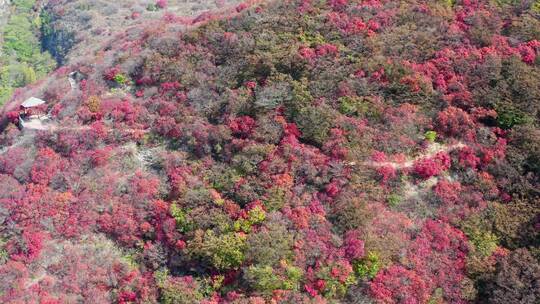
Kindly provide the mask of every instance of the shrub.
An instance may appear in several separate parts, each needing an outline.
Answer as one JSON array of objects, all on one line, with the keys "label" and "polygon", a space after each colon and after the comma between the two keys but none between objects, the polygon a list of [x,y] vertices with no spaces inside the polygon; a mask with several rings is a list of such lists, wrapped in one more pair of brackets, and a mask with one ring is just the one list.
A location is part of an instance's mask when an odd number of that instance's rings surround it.
[{"label": "shrub", "polygon": [[267,220],[267,221],[259,231],[249,234],[247,241],[246,259],[250,261],[254,264],[273,266],[277,264],[280,260],[292,258],[293,254],[292,250],[293,242],[293,234],[289,232],[285,222],[273,216]]},{"label": "shrub", "polygon": [[229,126],[233,134],[236,135],[243,137],[247,137],[252,134],[251,133],[252,131],[255,127],[255,120],[252,118],[248,116],[242,116],[234,119],[229,123]]},{"label": "shrub", "polygon": [[274,290],[281,289],[284,283],[282,279],[273,273],[273,268],[269,266],[254,266],[252,265],[245,270],[244,276],[245,280],[249,283],[249,286],[255,290],[260,292],[264,294],[271,294]]},{"label": "shrub", "polygon": [[[375,299],[382,302],[391,303],[396,299],[400,299],[401,303],[426,303],[431,295],[427,284],[418,274],[411,270],[408,270],[400,266],[392,266],[378,273],[370,285],[370,291]],[[407,284],[403,284],[403,282],[407,282]]]},{"label": "shrub", "polygon": [[128,79],[122,72],[120,67],[119,66],[115,66],[108,69],[104,72],[104,79],[109,80],[107,81],[112,81],[119,85],[123,85],[127,83]]},{"label": "shrub", "polygon": [[510,124],[515,118],[519,123],[520,115],[525,113],[536,118],[540,109],[540,105],[531,101],[540,98],[540,70],[524,62],[523,59],[517,56],[513,56],[502,62],[501,76],[505,79],[505,83],[501,83],[501,86],[508,86],[500,88],[506,99],[496,104],[496,109],[516,113],[510,115]]},{"label": "shrub", "polygon": [[472,119],[466,112],[459,108],[453,107],[449,107],[442,111],[439,112],[436,123],[439,131],[447,136],[451,136],[461,138],[465,137],[467,133],[474,129],[474,123]]},{"label": "shrub", "polygon": [[[524,14],[513,20],[510,26],[509,31],[510,36],[515,37],[521,41],[540,40],[540,20],[529,14]],[[533,9],[535,6],[537,14],[540,11],[540,1],[535,1],[537,2],[533,5]]]},{"label": "shrub", "polygon": [[387,198],[388,205],[391,207],[396,207],[402,201],[402,197],[397,194],[390,194]]},{"label": "shrub", "polygon": [[517,109],[508,107],[507,107],[497,109],[497,123],[501,128],[506,129],[510,129],[516,125],[525,124],[531,120],[526,114]]},{"label": "shrub", "polygon": [[434,143],[437,137],[437,133],[434,131],[428,131],[424,134],[424,138],[428,141],[433,143],[433,141]]},{"label": "shrub", "polygon": [[302,270],[297,267],[289,265],[286,261],[281,260],[279,268],[273,268],[269,266],[265,266],[253,265],[244,270],[244,279],[249,283],[249,287],[265,295],[272,295],[277,290],[292,290],[297,291],[299,288],[299,283],[303,276]]},{"label": "shrub", "polygon": [[295,121],[302,135],[303,139],[321,146],[325,143],[329,135],[329,131],[333,125],[331,112],[327,108],[321,107],[310,106],[305,108],[301,109],[297,117],[295,117]]},{"label": "shrub", "polygon": [[369,252],[366,256],[353,262],[353,268],[356,274],[359,278],[366,279],[371,279],[375,278],[381,267],[381,264],[379,256],[376,252]]},{"label": "shrub", "polygon": [[482,231],[473,227],[472,227],[464,231],[468,237],[470,242],[472,243],[476,250],[481,256],[485,257],[489,256],[494,252],[498,245],[498,239],[492,232],[488,231]]},{"label": "shrub", "polygon": [[524,177],[528,173],[532,173],[536,175],[536,177],[540,176],[540,130],[537,129],[530,125],[526,125],[522,126],[518,126],[513,129],[510,134],[510,145],[507,155],[507,159]]},{"label": "shrub", "polygon": [[373,117],[377,115],[375,111],[377,110],[370,106],[369,99],[364,97],[355,97],[343,96],[338,99],[339,106],[339,110],[342,114],[349,115],[353,115],[361,117]]},{"label": "shrub", "polygon": [[167,8],[168,4],[168,1],[166,0],[160,0],[156,1],[156,4],[155,4],[158,8],[163,9]]},{"label": "shrub", "polygon": [[181,277],[173,277],[168,275],[168,271],[164,270],[165,271],[159,271],[154,273],[154,277],[161,294],[161,303],[168,304],[187,304],[201,301],[203,299],[203,295],[199,290],[199,283],[193,278],[189,276]]},{"label": "shrub", "polygon": [[364,242],[360,238],[360,234],[356,231],[352,230],[345,233],[344,238],[344,242],[343,246],[345,250],[345,255],[349,260],[353,260],[362,258],[365,254],[364,247]]},{"label": "shrub", "polygon": [[174,203],[170,205],[170,212],[171,216],[175,219],[177,228],[181,233],[185,233],[191,231],[193,228],[193,224],[187,217],[187,215],[185,211],[176,204]]},{"label": "shrub", "polygon": [[525,199],[516,199],[507,204],[498,204],[494,205],[493,222],[494,228],[494,232],[500,240],[502,244],[509,248],[514,249],[527,246],[534,244],[539,235],[539,233],[534,226],[534,224],[536,217],[535,208],[537,209],[539,204],[537,200],[533,199],[529,200]]},{"label": "shrub", "polygon": [[205,232],[197,231],[195,238],[189,241],[187,245],[187,249],[190,254],[195,257],[200,258],[207,263],[207,265],[220,271],[234,269],[238,268],[241,265],[245,258],[246,242],[246,236],[242,233],[229,232],[222,234],[217,234],[211,230]]},{"label": "shrub", "polygon": [[436,195],[442,203],[447,205],[454,204],[460,204],[460,195],[462,191],[461,183],[457,182],[452,182],[445,179],[442,179],[438,181],[433,190]]},{"label": "shrub", "polygon": [[122,85],[126,83],[127,82],[127,78],[124,74],[118,73],[113,78],[113,79],[117,84]]},{"label": "shrub", "polygon": [[347,261],[340,260],[322,268],[318,271],[317,276],[318,279],[317,284],[320,289],[326,298],[339,298],[344,296],[350,286],[356,283],[356,279],[351,266]]},{"label": "shrub", "polygon": [[485,290],[485,297],[480,297],[481,302],[498,304],[507,303],[518,303],[531,304],[536,303],[540,295],[540,286],[537,284],[540,279],[540,264],[533,258],[528,250],[524,249],[519,249],[502,258],[497,264],[495,273],[492,280],[488,281]]},{"label": "shrub", "polygon": [[99,97],[94,95],[92,95],[87,99],[86,103],[90,112],[95,113],[99,112],[101,108],[101,101]]},{"label": "shrub", "polygon": [[432,158],[424,158],[416,161],[413,165],[413,169],[414,173],[420,177],[426,179],[438,175],[443,171],[448,169],[450,166],[450,158],[448,154],[444,152],[439,152]]}]

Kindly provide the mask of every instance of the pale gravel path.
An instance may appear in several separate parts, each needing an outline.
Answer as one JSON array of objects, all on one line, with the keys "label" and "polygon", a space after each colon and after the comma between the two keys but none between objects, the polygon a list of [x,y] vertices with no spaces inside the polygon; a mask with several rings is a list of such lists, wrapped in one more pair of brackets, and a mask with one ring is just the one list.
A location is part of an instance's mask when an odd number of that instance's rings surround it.
[{"label": "pale gravel path", "polygon": [[[389,167],[396,169],[405,169],[412,168],[415,162],[421,159],[431,158],[441,152],[450,152],[467,146],[463,143],[459,142],[455,144],[447,145],[436,143],[431,143],[425,152],[412,158],[410,158],[402,162],[383,161],[379,162],[371,160],[362,163],[367,166],[376,168]],[[447,177],[442,177],[434,176],[428,179],[417,183],[413,183],[410,181],[405,181],[402,188],[401,198],[403,201],[408,200],[420,199],[423,194],[424,194],[437,184],[440,178],[449,178]]]},{"label": "pale gravel path", "polygon": [[436,143],[430,144],[426,152],[415,157],[407,160],[403,162],[397,162],[387,161],[379,162],[370,160],[364,162],[364,166],[365,165],[372,167],[391,167],[395,169],[400,169],[411,168],[415,162],[421,159],[430,158],[441,152],[448,152],[465,147],[466,145],[460,142],[452,145],[443,145]]}]

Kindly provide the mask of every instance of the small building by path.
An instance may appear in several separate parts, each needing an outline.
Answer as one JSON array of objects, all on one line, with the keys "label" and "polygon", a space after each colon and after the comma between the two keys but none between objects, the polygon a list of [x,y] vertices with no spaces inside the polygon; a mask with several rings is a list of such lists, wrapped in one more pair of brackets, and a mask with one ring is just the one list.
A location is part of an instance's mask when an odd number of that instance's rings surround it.
[{"label": "small building by path", "polygon": [[46,130],[51,128],[51,122],[50,118],[47,114],[47,106],[46,101],[35,97],[30,97],[21,104],[19,110],[19,125],[20,129],[33,130]]},{"label": "small building by path", "polygon": [[46,103],[47,102],[43,100],[35,97],[31,97],[26,100],[20,105],[19,113],[20,117],[24,119],[28,117],[37,116],[37,117],[46,115],[47,108]]}]

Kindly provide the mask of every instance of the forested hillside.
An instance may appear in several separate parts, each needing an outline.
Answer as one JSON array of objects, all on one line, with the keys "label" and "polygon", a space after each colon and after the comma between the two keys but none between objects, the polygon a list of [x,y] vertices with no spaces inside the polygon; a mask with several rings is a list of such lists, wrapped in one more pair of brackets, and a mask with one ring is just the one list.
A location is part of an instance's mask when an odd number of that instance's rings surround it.
[{"label": "forested hillside", "polygon": [[42,44],[56,59],[61,64],[65,64],[70,59],[77,60],[92,51],[98,50],[105,40],[123,32],[128,28],[135,25],[140,25],[168,14],[174,14],[187,20],[195,18],[200,14],[227,8],[240,2],[239,0],[157,0],[127,0],[117,1],[95,0],[50,0],[44,3],[41,15],[43,22],[41,28],[43,35]]},{"label": "forested hillside", "polygon": [[34,10],[35,0],[12,0],[11,2],[7,1],[2,1],[2,8],[3,12],[0,16],[4,19],[0,22],[1,27],[0,40],[0,106],[6,102],[11,96],[15,88],[19,88],[35,82],[36,80],[45,76],[55,68],[56,64],[48,52],[42,51],[39,30],[41,23],[39,16]]},{"label": "forested hillside", "polygon": [[159,19],[166,13],[175,13],[186,18],[201,13],[226,7],[239,2],[238,0],[204,1],[161,0],[156,2],[152,1],[127,0],[117,1],[81,0],[77,1],[63,0],[38,1],[33,0],[0,0],[0,23],[1,27],[0,40],[0,106],[12,96],[14,90],[36,82],[41,79],[57,67],[67,63],[69,58],[77,59],[93,50],[99,49],[104,40],[124,31],[127,27],[154,19]]},{"label": "forested hillside", "polygon": [[[78,0],[57,7],[53,1],[44,6],[51,29],[48,38],[73,36],[73,43],[52,54],[64,65],[36,84],[18,91],[5,108],[10,122],[0,135],[0,303],[431,303],[538,303],[540,296],[540,1],[440,0],[311,0],[249,1],[192,17],[180,14],[163,0],[142,8],[148,18],[131,11],[128,20],[106,27],[95,25],[108,18],[92,12],[92,27],[85,28],[68,17],[62,20],[62,8],[91,2]],[[20,128],[18,105],[31,95],[45,99],[51,122],[42,130]]]}]

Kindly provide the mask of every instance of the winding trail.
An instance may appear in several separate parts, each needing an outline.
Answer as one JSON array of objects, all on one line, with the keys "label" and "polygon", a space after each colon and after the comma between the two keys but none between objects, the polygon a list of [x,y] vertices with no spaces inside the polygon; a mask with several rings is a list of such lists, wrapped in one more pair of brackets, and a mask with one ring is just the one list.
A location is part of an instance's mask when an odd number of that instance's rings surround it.
[{"label": "winding trail", "polygon": [[[393,161],[372,161],[374,160],[365,161],[363,164],[367,166],[376,168],[389,167],[396,169],[405,169],[412,168],[415,162],[421,159],[430,158],[434,157],[437,153],[444,152],[450,152],[467,146],[463,143],[459,142],[455,144],[447,145],[436,143],[431,143],[425,152],[401,162]],[[421,200],[421,197],[437,184],[440,178],[449,178],[451,177],[433,176],[428,179],[414,183],[410,181],[403,181],[402,187],[401,200],[405,201],[416,200]]]},{"label": "winding trail", "polygon": [[463,142],[459,142],[451,145],[443,145],[436,143],[430,144],[426,152],[415,157],[402,162],[383,161],[381,162],[370,160],[363,163],[365,165],[372,167],[391,167],[395,169],[400,169],[411,168],[417,160],[434,157],[437,154],[441,152],[448,152],[465,147],[466,146]]}]

